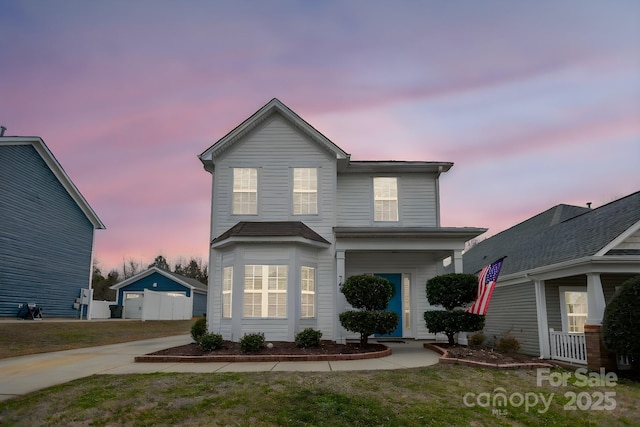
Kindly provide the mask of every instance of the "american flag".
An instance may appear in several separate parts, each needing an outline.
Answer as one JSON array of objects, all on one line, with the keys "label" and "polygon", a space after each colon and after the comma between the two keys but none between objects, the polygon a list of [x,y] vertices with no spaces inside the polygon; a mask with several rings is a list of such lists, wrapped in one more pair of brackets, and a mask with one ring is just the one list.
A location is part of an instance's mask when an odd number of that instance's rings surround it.
[{"label": "american flag", "polygon": [[504,258],[484,267],[480,272],[478,278],[478,293],[473,305],[466,310],[467,312],[480,315],[486,315],[489,303],[493,293]]}]

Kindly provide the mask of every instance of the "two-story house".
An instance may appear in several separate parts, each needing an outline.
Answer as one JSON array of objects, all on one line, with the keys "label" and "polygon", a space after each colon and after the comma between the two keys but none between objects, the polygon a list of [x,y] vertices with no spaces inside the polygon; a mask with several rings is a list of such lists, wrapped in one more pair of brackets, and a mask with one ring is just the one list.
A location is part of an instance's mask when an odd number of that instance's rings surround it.
[{"label": "two-story house", "polygon": [[81,316],[80,305],[74,304],[81,295],[83,289],[91,289],[92,256],[95,230],[104,229],[104,225],[44,142],[41,137],[0,136],[0,317],[14,317],[23,313],[26,305],[33,304],[42,309],[44,317],[59,317],[76,318]]},{"label": "two-story house", "polygon": [[462,251],[467,241],[483,233],[486,229],[440,227],[439,176],[454,164],[447,162],[352,161],[349,155],[277,99],[273,99],[199,156],[212,179],[211,249],[207,320],[209,330],[223,334],[223,338],[238,341],[245,333],[264,332],[267,340],[293,341],[295,334],[308,327],[321,330],[324,338],[341,342],[358,336],[343,329],[338,320],[339,313],[349,309],[340,288],[347,277],[358,274],[385,275],[397,289],[389,307],[400,315],[401,321],[393,336],[424,339],[433,337],[424,324],[423,313],[431,308],[425,296],[426,280],[443,272],[443,259],[451,257],[456,272],[462,272]]}]

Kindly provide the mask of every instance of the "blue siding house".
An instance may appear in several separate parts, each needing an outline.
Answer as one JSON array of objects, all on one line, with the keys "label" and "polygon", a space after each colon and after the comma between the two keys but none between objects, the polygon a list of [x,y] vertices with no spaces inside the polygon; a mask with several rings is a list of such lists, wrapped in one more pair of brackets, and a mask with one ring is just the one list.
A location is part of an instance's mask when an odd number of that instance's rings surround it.
[{"label": "blue siding house", "polygon": [[111,289],[117,290],[117,304],[123,306],[123,317],[131,319],[154,320],[181,320],[204,316],[206,312],[207,296],[207,286],[197,280],[157,268],[152,267],[130,278],[112,286]]},{"label": "blue siding house", "polygon": [[90,288],[94,229],[105,229],[104,225],[75,186],[41,138],[37,137],[4,137],[0,138],[0,317],[16,317],[20,304],[35,304],[42,309],[44,317],[79,317],[79,311],[74,305],[83,288]]}]

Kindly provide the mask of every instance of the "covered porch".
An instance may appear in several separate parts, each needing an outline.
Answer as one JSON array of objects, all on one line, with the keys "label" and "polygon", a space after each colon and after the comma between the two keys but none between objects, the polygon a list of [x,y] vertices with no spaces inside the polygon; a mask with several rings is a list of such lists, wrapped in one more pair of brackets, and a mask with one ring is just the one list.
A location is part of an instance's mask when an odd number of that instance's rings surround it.
[{"label": "covered porch", "polygon": [[467,241],[481,234],[485,229],[469,228],[350,228],[334,228],[336,239],[336,271],[338,288],[336,294],[336,329],[340,341],[356,338],[356,335],[344,330],[337,319],[337,314],[351,309],[339,289],[349,276],[364,274],[381,275],[390,280],[394,286],[396,292],[388,308],[397,312],[401,320],[397,330],[392,335],[399,338],[434,339],[435,335],[426,328],[422,314],[431,307],[426,298],[425,284],[427,280],[445,272],[444,260],[449,258],[455,272],[462,272],[462,252]]},{"label": "covered porch", "polygon": [[616,355],[609,353],[602,342],[601,327],[606,306],[615,296],[617,288],[626,280],[640,273],[640,265],[631,257],[608,257],[600,256],[577,260],[533,270],[527,275],[534,281],[539,335],[540,357],[585,365],[590,369],[596,370],[600,368],[615,369],[617,364]]}]

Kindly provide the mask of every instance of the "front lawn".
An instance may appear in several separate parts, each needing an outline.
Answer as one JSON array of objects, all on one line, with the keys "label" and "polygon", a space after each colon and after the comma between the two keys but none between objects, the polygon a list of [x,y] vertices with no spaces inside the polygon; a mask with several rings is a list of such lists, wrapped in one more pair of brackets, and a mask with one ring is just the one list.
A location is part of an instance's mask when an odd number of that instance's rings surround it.
[{"label": "front lawn", "polygon": [[[105,376],[92,376],[0,403],[0,425],[14,426],[51,425],[115,425],[148,426],[166,425],[295,426],[497,426],[621,426],[640,425],[640,412],[637,407],[640,397],[640,384],[619,380],[612,386],[583,386],[554,386],[547,381],[538,387],[536,370],[501,371],[452,365],[437,365],[432,367],[401,370],[316,373],[269,372],[256,373],[160,374]],[[499,394],[506,397],[506,405],[500,406]],[[605,393],[610,393],[605,401],[598,400]],[[542,399],[549,404],[548,408],[542,403]]]},{"label": "front lawn", "polygon": [[175,335],[189,334],[193,320],[174,321],[119,321],[115,320],[71,322],[63,322],[51,320],[37,321],[25,321],[18,322],[0,322],[0,359],[30,354],[56,351],[95,346]]}]

